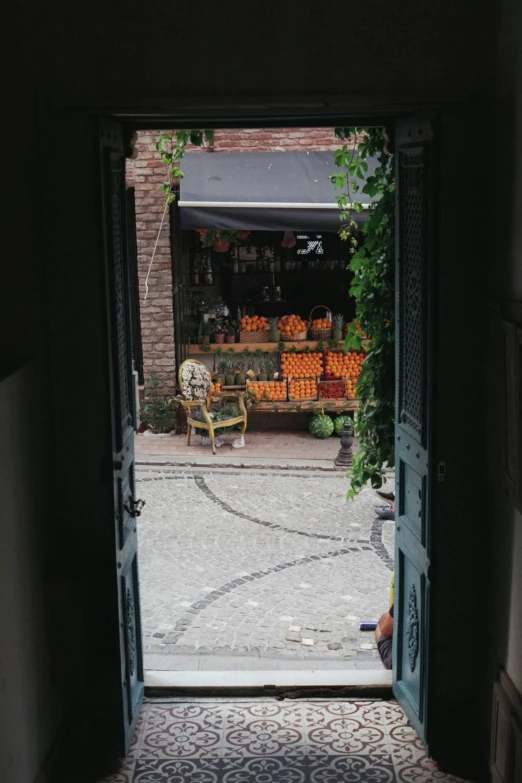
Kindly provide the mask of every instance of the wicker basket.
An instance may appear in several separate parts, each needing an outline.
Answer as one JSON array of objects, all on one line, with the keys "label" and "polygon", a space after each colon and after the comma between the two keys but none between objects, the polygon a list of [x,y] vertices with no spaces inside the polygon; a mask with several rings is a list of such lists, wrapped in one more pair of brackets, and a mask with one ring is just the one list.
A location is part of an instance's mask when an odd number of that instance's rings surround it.
[{"label": "wicker basket", "polygon": [[270,334],[269,330],[265,330],[261,331],[240,331],[240,343],[263,343],[268,342],[269,334]]},{"label": "wicker basket", "polygon": [[[288,397],[289,401],[301,402],[302,401],[316,401],[318,398],[317,393],[318,391],[319,377],[311,377],[307,378],[293,378],[288,381]],[[314,396],[308,397],[296,397],[292,396],[290,389],[291,389],[291,384],[295,381],[297,382],[301,380],[311,380],[315,381],[316,385],[316,392]]]},{"label": "wicker basket", "polygon": [[309,324],[309,338],[312,340],[327,340],[331,339],[332,331],[333,327],[322,329],[312,329],[313,316],[314,312],[319,308],[324,309],[331,323],[332,317],[332,311],[327,307],[323,305],[318,305],[311,309],[308,322]]},{"label": "wicker basket", "polygon": [[307,340],[307,335],[308,333],[306,329],[304,331],[297,333],[294,335],[289,335],[281,336],[280,339],[286,342],[296,342],[303,341]]}]

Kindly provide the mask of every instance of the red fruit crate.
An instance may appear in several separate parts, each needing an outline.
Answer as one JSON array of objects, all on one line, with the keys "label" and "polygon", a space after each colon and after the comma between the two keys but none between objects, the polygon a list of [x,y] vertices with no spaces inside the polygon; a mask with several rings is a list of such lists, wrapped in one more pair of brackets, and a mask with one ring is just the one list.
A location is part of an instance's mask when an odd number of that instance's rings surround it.
[{"label": "red fruit crate", "polygon": [[343,376],[343,378],[332,380],[323,380],[318,383],[318,400],[339,399],[344,399],[346,396],[346,380]]}]

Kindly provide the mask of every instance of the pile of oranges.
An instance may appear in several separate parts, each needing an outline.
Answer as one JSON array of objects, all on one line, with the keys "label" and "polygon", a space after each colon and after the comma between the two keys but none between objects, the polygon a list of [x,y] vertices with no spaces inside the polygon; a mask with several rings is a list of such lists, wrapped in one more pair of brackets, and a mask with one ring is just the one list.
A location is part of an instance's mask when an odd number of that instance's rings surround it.
[{"label": "pile of oranges", "polygon": [[323,356],[321,352],[302,352],[298,353],[281,353],[281,370],[283,378],[303,378],[323,375]]},{"label": "pile of oranges", "polygon": [[278,328],[281,338],[282,339],[292,337],[302,332],[307,331],[307,324],[300,316],[294,315],[287,316],[283,316],[278,323]]},{"label": "pile of oranges", "polygon": [[319,318],[312,321],[312,329],[332,329],[332,323],[326,318]]},{"label": "pile of oranges", "polygon": [[219,393],[223,390],[222,389],[221,383],[217,382],[218,383],[212,383],[210,387],[210,394],[215,393]]},{"label": "pile of oranges", "polygon": [[309,379],[295,380],[289,380],[289,399],[293,400],[304,399],[317,399],[317,381],[313,378],[307,378]]},{"label": "pile of oranges", "polygon": [[257,382],[251,382],[247,381],[247,390],[250,390],[254,392],[256,396],[256,400],[265,401],[263,400],[274,401],[285,401],[287,396],[287,389],[285,381]]},{"label": "pile of oranges", "polygon": [[340,352],[328,352],[326,355],[326,379],[338,379],[346,376],[347,395],[351,398],[355,398],[355,388],[357,380],[361,370],[361,366],[365,356],[365,351],[358,352],[350,351],[348,353]]},{"label": "pile of oranges", "polygon": [[241,318],[240,327],[241,331],[267,331],[269,327],[268,319],[263,316],[254,315],[253,317],[248,316],[244,316]]}]

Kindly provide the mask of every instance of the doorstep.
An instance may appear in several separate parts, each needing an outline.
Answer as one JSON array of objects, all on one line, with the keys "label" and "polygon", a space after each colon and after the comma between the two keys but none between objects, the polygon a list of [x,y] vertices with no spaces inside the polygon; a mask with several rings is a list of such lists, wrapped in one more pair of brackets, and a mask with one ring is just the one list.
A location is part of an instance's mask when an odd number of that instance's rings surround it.
[{"label": "doorstep", "polygon": [[150,670],[145,672],[145,688],[170,688],[177,689],[210,688],[214,689],[225,688],[256,688],[265,689],[270,687],[281,688],[329,688],[333,687],[352,688],[371,688],[375,687],[392,688],[392,672],[382,668],[376,669],[345,669],[331,670],[311,669],[303,670],[219,671],[170,671]]}]

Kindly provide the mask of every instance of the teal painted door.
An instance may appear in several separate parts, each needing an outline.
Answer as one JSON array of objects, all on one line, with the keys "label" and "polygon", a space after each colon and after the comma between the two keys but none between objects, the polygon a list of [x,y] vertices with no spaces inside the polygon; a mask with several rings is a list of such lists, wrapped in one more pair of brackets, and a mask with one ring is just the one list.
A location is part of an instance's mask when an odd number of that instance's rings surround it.
[{"label": "teal painted door", "polygon": [[134,462],[134,446],[136,417],[131,345],[131,313],[125,206],[125,160],[123,132],[119,124],[103,119],[99,130],[100,146],[102,215],[106,277],[108,342],[110,372],[112,464],[114,509],[115,567],[119,622],[119,642],[121,662],[121,694],[119,723],[121,727],[121,753],[126,754],[133,735],[144,693],[137,550],[136,519],[141,510],[141,503],[136,497]]},{"label": "teal painted door", "polygon": [[434,137],[430,122],[408,120],[398,122],[396,132],[397,242],[396,275],[396,526],[393,671],[394,693],[424,742],[429,743],[428,706],[428,674],[429,670],[431,509],[433,485],[432,435],[433,341],[433,301],[435,265],[434,240]]}]

